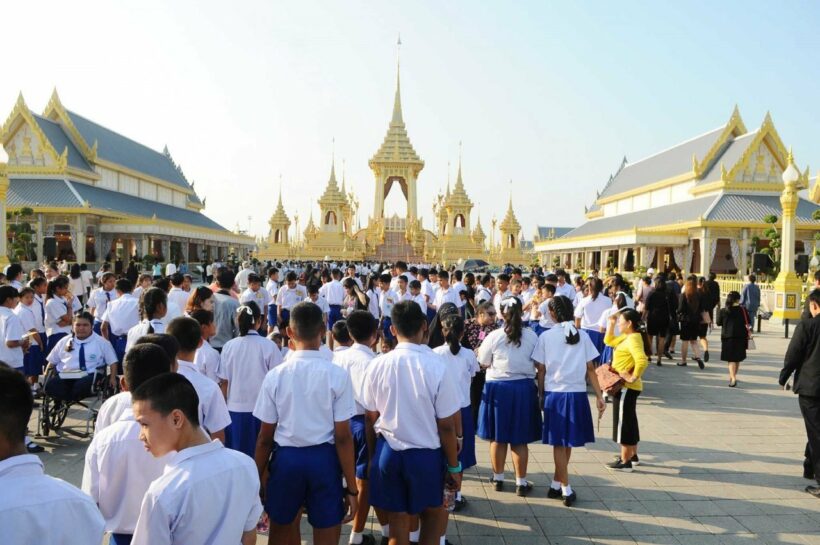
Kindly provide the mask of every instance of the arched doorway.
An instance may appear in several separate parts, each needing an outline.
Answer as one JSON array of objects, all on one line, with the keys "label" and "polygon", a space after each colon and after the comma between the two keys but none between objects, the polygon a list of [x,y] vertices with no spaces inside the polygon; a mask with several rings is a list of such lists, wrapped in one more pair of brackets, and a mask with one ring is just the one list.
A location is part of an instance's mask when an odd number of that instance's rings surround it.
[{"label": "arched doorway", "polygon": [[337,217],[334,211],[328,211],[325,217],[325,225],[330,226],[335,226],[337,223]]}]

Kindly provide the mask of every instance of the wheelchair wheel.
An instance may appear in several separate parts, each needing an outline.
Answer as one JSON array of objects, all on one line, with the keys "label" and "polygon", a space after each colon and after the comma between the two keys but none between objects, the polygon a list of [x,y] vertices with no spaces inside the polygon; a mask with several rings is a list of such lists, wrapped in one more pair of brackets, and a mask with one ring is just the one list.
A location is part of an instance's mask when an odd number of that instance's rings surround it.
[{"label": "wheelchair wheel", "polygon": [[41,436],[47,437],[51,431],[56,431],[60,429],[64,423],[67,416],[70,404],[47,395],[45,395],[42,400],[40,409],[39,426],[39,432]]}]

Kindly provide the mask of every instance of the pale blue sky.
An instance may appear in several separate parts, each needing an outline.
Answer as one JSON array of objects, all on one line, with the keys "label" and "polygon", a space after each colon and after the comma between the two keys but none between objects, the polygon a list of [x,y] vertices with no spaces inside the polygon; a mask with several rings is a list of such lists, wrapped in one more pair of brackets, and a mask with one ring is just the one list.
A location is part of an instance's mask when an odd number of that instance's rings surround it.
[{"label": "pale blue sky", "polygon": [[491,216],[503,217],[512,178],[515,210],[529,239],[536,225],[577,225],[583,221],[583,210],[625,156],[634,161],[723,124],[737,103],[749,130],[758,126],[769,109],[784,143],[793,147],[799,166],[820,167],[820,20],[817,2],[466,2],[240,2],[143,0],[134,2],[15,2],[1,7],[5,50],[0,90],[0,112],[10,111],[20,90],[33,110],[42,111],[55,84],[66,107],[158,150],[166,144],[208,204],[206,213],[227,227],[247,226],[250,214],[254,233],[267,233],[266,222],[274,210],[280,172],[284,181],[284,204],[291,218],[298,209],[302,229],[327,181],[334,136],[338,175],[344,158],[348,186],[360,194],[362,224],[372,210],[374,181],[366,163],[382,142],[389,120],[395,83],[395,40],[400,30],[404,117],[413,145],[427,163],[419,178],[420,213],[433,229],[432,198],[447,181],[448,160],[454,181],[459,141],[463,141],[463,179],[488,233]]}]

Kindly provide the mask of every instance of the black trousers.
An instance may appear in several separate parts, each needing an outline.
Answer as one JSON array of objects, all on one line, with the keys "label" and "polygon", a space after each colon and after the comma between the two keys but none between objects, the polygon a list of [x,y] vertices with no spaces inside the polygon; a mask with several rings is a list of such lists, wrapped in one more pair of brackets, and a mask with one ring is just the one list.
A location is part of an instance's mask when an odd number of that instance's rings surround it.
[{"label": "black trousers", "polygon": [[55,375],[48,380],[45,385],[45,391],[50,396],[63,401],[78,401],[90,396],[94,380],[94,374],[89,374],[84,377],[76,379],[61,379],[59,375]]},{"label": "black trousers", "polygon": [[[807,452],[810,457],[810,462],[816,479],[820,474],[820,398],[800,395],[798,397],[799,405],[806,429],[808,441],[807,446]],[[805,463],[803,467],[807,467]]]},{"label": "black trousers", "polygon": [[486,379],[486,370],[481,370],[472,377],[470,394],[471,400],[471,407],[473,415],[473,421],[477,427],[478,419],[478,415],[484,386]]}]

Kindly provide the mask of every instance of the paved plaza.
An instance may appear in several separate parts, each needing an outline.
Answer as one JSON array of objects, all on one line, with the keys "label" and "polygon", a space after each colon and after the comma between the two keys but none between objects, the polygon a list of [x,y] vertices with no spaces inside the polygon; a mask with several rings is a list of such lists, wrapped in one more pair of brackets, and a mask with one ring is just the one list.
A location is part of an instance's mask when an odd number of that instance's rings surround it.
[{"label": "paved plaza", "polygon": [[[719,337],[710,335],[712,361],[700,372],[695,364],[683,369],[667,361],[661,369],[652,364],[644,378],[645,389],[637,404],[642,440],[639,450],[641,465],[632,474],[616,473],[603,467],[618,449],[611,439],[611,407],[604,416],[596,444],[574,450],[570,468],[571,482],[578,495],[578,503],[570,509],[546,497],[553,467],[550,447],[532,444],[529,479],[536,483],[532,495],[526,499],[516,497],[509,483],[505,492],[495,492],[485,480],[490,473],[487,444],[478,441],[478,466],[465,475],[463,494],[470,500],[465,510],[451,517],[447,538],[456,545],[507,544],[511,545],[604,543],[609,544],[685,544],[820,543],[820,502],[802,491],[809,482],[802,478],[802,455],[806,439],[795,396],[778,388],[776,381],[787,344],[781,327],[768,323],[757,337],[757,348],[741,367],[738,388],[728,388],[725,364],[719,362]],[[56,439],[52,436],[42,457],[48,473],[80,485],[84,453],[88,440],[66,436]],[[305,522],[303,536],[311,535]],[[260,536],[259,544],[268,542]]]}]

